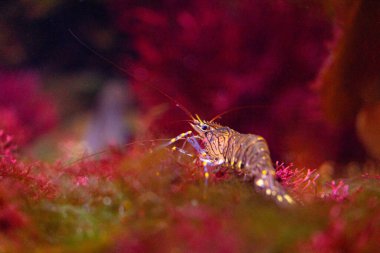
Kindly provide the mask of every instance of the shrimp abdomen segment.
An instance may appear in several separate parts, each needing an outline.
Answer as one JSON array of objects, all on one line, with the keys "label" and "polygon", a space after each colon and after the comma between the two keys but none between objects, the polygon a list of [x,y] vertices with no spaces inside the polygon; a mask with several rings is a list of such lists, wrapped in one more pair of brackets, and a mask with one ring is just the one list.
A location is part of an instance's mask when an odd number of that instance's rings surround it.
[{"label": "shrimp abdomen segment", "polygon": [[270,174],[274,174],[274,170],[270,156],[270,153],[266,142],[263,137],[257,135],[249,134],[241,134],[237,133],[231,136],[229,141],[224,150],[224,156],[229,166],[242,170],[246,175],[251,177],[261,175],[265,171],[264,173]]}]

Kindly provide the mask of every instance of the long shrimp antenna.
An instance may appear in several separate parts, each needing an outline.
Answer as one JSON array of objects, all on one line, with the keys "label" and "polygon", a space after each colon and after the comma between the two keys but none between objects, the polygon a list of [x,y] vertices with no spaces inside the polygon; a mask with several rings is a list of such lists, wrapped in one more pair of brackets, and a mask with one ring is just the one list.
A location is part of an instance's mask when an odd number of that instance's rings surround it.
[{"label": "long shrimp antenna", "polygon": [[[108,149],[96,152],[88,155],[84,155],[84,156],[69,162],[67,164],[63,164],[65,168],[73,165],[77,163],[85,160],[91,158],[104,154],[105,154],[112,151],[108,148]],[[162,138],[158,139],[142,140],[130,142],[121,146],[121,148],[126,148],[129,146],[133,145],[147,142],[164,141],[171,140],[168,138]],[[0,156],[1,158],[1,154]]]},{"label": "long shrimp antenna", "polygon": [[133,78],[135,78],[133,74],[129,71],[108,58],[104,56],[92,48],[75,34],[71,29],[70,27],[68,30],[68,31],[75,39],[76,41],[91,52],[98,57],[103,60],[110,64],[116,68],[120,71],[124,73]]},{"label": "long shrimp antenna", "polygon": [[[103,60],[110,64],[120,71],[135,79],[136,79],[133,73],[122,67],[113,61],[106,57],[102,55],[94,49],[92,48],[86,43],[82,40],[69,28],[68,31],[75,39],[80,44],[98,57]],[[193,120],[195,120],[195,119],[188,109],[173,98],[161,90],[154,86],[153,85],[145,84],[147,86],[154,89],[163,95],[175,104],[175,106],[179,108],[184,112]]]},{"label": "long shrimp antenna", "polygon": [[155,89],[156,90],[170,100],[175,104],[175,106],[179,108],[184,112],[193,120],[195,120],[195,119],[188,109],[173,98],[167,94],[156,87],[151,85],[145,84],[151,88]]},{"label": "long shrimp antenna", "polygon": [[253,105],[249,106],[242,106],[233,108],[218,114],[211,119],[210,122],[212,122],[217,119],[224,115],[234,111],[250,108],[261,107],[266,107],[266,105]]}]

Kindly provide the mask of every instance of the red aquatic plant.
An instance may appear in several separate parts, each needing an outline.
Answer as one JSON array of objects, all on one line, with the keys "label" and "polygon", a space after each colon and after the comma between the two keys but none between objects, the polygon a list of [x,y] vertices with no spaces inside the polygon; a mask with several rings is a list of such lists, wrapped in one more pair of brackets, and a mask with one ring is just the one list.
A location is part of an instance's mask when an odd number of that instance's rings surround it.
[{"label": "red aquatic plant", "polygon": [[316,196],[318,184],[317,180],[320,176],[316,169],[301,169],[295,168],[292,164],[286,165],[283,163],[276,162],[276,176],[281,183],[285,186],[289,188],[294,192],[298,194],[310,193]]},{"label": "red aquatic plant", "polygon": [[332,206],[329,212],[327,226],[323,229],[314,233],[309,240],[301,244],[300,250],[303,252],[372,252],[376,251],[380,245],[379,241],[380,231],[379,227],[380,223],[380,216],[378,210],[379,206],[379,202],[377,198],[369,198],[364,202],[365,206],[360,208],[361,209],[360,213],[354,213],[350,210],[353,206],[337,204]]},{"label": "red aquatic plant", "polygon": [[15,162],[14,159],[14,152],[16,151],[17,147],[15,144],[11,135],[6,134],[4,130],[2,129],[0,129],[0,158],[1,160],[6,159],[13,161],[11,162]]},{"label": "red aquatic plant", "polygon": [[217,253],[239,252],[243,243],[238,233],[234,233],[234,228],[228,226],[229,221],[232,217],[225,213],[219,213],[208,207],[200,205],[195,201],[191,205],[187,205],[180,207],[174,207],[168,211],[170,226],[163,224],[161,229],[152,229],[151,233],[134,232],[133,234],[128,233],[122,238],[117,241],[112,252],[124,252],[128,251],[139,252],[155,251],[156,252],[167,252],[176,249],[180,251],[203,252],[219,252]]},{"label": "red aquatic plant", "polygon": [[218,214],[207,208],[209,207],[202,206],[195,203],[191,205],[185,206],[175,211],[172,218],[175,220],[175,224],[173,233],[178,241],[184,241],[184,249],[196,252],[238,252],[240,247],[243,245],[238,233],[234,233],[232,228],[228,226],[226,220],[231,219],[227,212],[223,214]]},{"label": "red aquatic plant", "polygon": [[303,199],[314,200],[322,198],[322,199],[335,201],[338,202],[349,199],[351,194],[350,190],[350,185],[342,179],[338,180],[321,180],[321,173],[316,169],[307,169],[305,168],[301,169],[297,168],[292,164],[286,165],[283,163],[276,162],[276,176],[278,180],[294,194],[299,198]]},{"label": "red aquatic plant", "polygon": [[330,188],[330,191],[323,193],[323,196],[322,197],[330,199],[337,201],[342,201],[348,198],[349,194],[349,185],[345,184],[341,179],[337,184],[334,179],[333,181],[327,184],[327,187]]},{"label": "red aquatic plant", "polygon": [[[205,1],[200,0],[175,2],[170,0],[152,1],[126,1],[112,0],[109,4],[119,30],[130,35],[132,47],[138,55],[135,59],[125,56],[124,65],[132,76],[132,84],[142,109],[146,111],[163,102],[170,103],[155,87],[171,96],[194,112],[209,120],[218,113],[242,106],[252,106],[238,112],[224,117],[223,123],[242,132],[258,133],[267,138],[272,147],[274,155],[281,155],[294,162],[316,162],[322,160],[323,155],[336,154],[334,140],[316,106],[309,101],[316,101],[317,94],[313,93],[309,86],[316,76],[327,51],[326,43],[332,36],[331,22],[323,13],[321,7],[314,2],[274,1],[223,1],[219,0]],[[186,117],[180,110],[171,110],[169,114],[162,116],[161,124],[154,124],[154,130],[161,133],[165,131],[175,134],[184,129],[185,124],[167,124],[175,119]],[[310,128],[311,122],[318,122],[318,127]],[[306,148],[303,144],[307,139],[310,145]],[[291,117],[281,117],[285,113]]]},{"label": "red aquatic plant", "polygon": [[27,219],[25,215],[14,205],[10,204],[0,203],[0,233],[11,234],[14,230],[22,228],[27,223]]},{"label": "red aquatic plant", "polygon": [[314,234],[311,239],[311,242],[304,245],[305,248],[308,248],[308,251],[316,252],[317,248],[319,252],[321,250],[324,252],[336,252],[343,249],[344,245],[347,244],[347,238],[345,238],[345,231],[347,224],[343,217],[342,218],[343,212],[342,207],[338,206],[335,206],[330,209],[329,218],[330,222],[325,230]]},{"label": "red aquatic plant", "polygon": [[16,146],[13,141],[15,139],[9,135],[5,134],[3,130],[0,130],[0,179],[1,177],[0,188],[5,189],[9,188],[9,192],[14,192],[15,195],[29,197],[36,199],[37,198],[49,198],[54,196],[55,189],[50,179],[41,172],[32,171],[38,167],[43,168],[42,164],[38,162],[26,162],[19,160],[15,152]]},{"label": "red aquatic plant", "polygon": [[42,85],[39,73],[34,71],[12,71],[0,70],[0,88],[1,92],[0,101],[0,128],[2,128],[13,134],[19,143],[25,143],[32,140],[41,134],[52,128],[56,123],[58,118],[55,106],[53,101],[48,95],[41,91]]}]

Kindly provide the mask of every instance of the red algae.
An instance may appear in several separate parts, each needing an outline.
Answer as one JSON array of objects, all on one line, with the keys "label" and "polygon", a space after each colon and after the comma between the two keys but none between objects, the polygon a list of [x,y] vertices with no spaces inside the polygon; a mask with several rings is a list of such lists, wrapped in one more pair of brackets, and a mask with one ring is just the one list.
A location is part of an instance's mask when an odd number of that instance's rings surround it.
[{"label": "red algae", "polygon": [[[329,126],[321,116],[321,110],[314,101],[318,101],[318,95],[312,90],[311,86],[328,51],[327,43],[333,38],[333,22],[324,14],[322,6],[315,2],[273,1],[205,1],[200,0],[176,2],[166,0],[141,2],[112,0],[109,6],[115,18],[115,23],[122,33],[131,37],[131,45],[139,56],[132,59],[126,55],[123,64],[132,74],[131,81],[142,111],[147,111],[162,103],[170,103],[153,86],[166,93],[205,119],[209,119],[222,112],[246,106],[237,113],[224,115],[223,124],[242,132],[259,134],[265,137],[271,145],[272,153],[282,160],[289,159],[294,162],[316,164],[323,161],[326,156],[339,157],[337,141],[340,137],[339,132]],[[152,131],[176,134],[180,131],[185,131],[186,124],[167,125],[174,117],[181,118],[185,117],[172,104],[170,112],[160,116]],[[302,144],[309,141],[307,146]]]},{"label": "red algae", "polygon": [[[42,91],[39,72],[1,70],[0,125],[0,252],[27,252],[32,249],[37,252],[219,252],[375,252],[379,249],[380,227],[380,169],[378,163],[338,165],[334,159],[354,159],[361,149],[353,144],[350,132],[353,126],[348,123],[341,128],[334,128],[327,123],[321,110],[337,111],[329,97],[319,97],[312,89],[318,87],[327,92],[329,81],[337,79],[340,66],[346,57],[338,48],[353,50],[348,38],[367,33],[352,28],[332,53],[336,56],[334,66],[325,77],[328,82],[322,84],[324,74],[317,75],[324,58],[329,54],[327,44],[339,31],[333,29],[335,23],[322,12],[322,6],[316,1],[239,1],[201,0],[177,2],[169,0],[151,1],[106,1],[120,32],[131,36],[132,44],[137,56],[133,58],[120,53],[134,77],[132,81],[143,111],[155,111],[140,120],[144,132],[158,113],[152,107],[163,101],[157,91],[148,87],[157,87],[204,117],[213,117],[216,113],[236,107],[255,104],[266,104],[253,113],[233,113],[226,117],[226,124],[236,129],[268,136],[273,159],[287,162],[276,162],[276,178],[297,203],[290,208],[280,206],[256,191],[252,182],[247,182],[227,168],[210,168],[210,176],[206,185],[201,163],[193,158],[197,156],[189,145],[182,147],[195,156],[189,157],[165,148],[158,148],[160,140],[131,143],[120,149],[112,147],[97,154],[84,155],[72,162],[69,155],[58,157],[56,162],[48,163],[21,153],[26,145],[51,129],[57,121],[54,102]],[[152,124],[151,130],[164,134],[168,132],[180,133],[180,128],[169,124],[177,114],[162,115],[162,124]],[[366,27],[359,18],[374,12],[364,0],[357,19],[348,19],[346,25],[357,24],[356,28]],[[334,83],[332,96],[338,96],[335,91],[341,89],[341,83]],[[341,120],[346,116],[344,107],[336,117]],[[362,74],[355,71],[353,80],[361,80]],[[379,74],[370,66],[371,78]],[[75,153],[72,143],[68,146],[68,153]],[[327,1],[324,6],[331,6],[333,1]],[[25,84],[25,89],[20,92],[20,84]],[[368,107],[367,112],[377,112]],[[355,51],[354,56],[361,59]]]},{"label": "red algae", "polygon": [[18,143],[26,143],[31,141],[35,138],[53,128],[58,123],[58,116],[55,105],[51,97],[41,91],[42,85],[40,73],[35,71],[26,70],[12,71],[0,69],[0,88],[1,92],[0,101],[0,128],[5,130],[14,135]]}]

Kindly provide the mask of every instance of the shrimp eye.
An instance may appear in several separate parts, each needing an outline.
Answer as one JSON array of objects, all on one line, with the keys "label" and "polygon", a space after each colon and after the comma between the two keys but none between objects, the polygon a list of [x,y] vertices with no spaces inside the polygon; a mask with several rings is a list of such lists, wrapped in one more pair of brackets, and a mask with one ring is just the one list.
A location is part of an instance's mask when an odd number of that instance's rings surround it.
[{"label": "shrimp eye", "polygon": [[206,125],[202,125],[201,128],[203,131],[207,130],[208,128],[208,126]]}]

